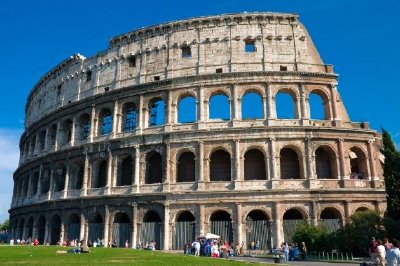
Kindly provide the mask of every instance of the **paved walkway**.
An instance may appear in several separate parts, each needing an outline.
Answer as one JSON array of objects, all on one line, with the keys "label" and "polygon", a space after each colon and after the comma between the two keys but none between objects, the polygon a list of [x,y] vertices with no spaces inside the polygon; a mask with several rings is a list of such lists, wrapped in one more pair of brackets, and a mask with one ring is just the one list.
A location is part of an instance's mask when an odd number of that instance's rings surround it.
[{"label": "paved walkway", "polygon": [[[283,262],[283,264],[288,265],[293,265],[304,266],[302,265],[309,266],[333,266],[337,265],[344,266],[353,266],[360,265],[357,263],[336,263],[338,262],[333,263],[314,261],[290,261],[286,262]],[[246,261],[256,262],[273,264],[275,262],[271,259],[264,258],[250,257],[230,257],[229,259],[235,260]]]}]

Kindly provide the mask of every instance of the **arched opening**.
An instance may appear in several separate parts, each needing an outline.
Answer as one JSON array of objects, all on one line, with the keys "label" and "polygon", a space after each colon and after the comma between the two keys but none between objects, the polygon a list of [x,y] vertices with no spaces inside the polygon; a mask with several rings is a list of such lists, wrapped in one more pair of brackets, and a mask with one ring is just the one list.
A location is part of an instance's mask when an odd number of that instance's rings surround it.
[{"label": "arched opening", "polygon": [[39,179],[39,172],[34,172],[33,177],[31,179],[31,185],[30,196],[36,195],[37,194]]},{"label": "arched opening", "polygon": [[99,135],[109,135],[112,131],[112,113],[109,109],[105,109],[101,111],[99,117]]},{"label": "arched opening", "polygon": [[181,249],[184,245],[186,243],[190,245],[195,238],[195,218],[191,212],[189,211],[183,211],[178,215],[176,219],[174,236],[173,245],[173,250],[177,250]]},{"label": "arched opening", "polygon": [[99,159],[99,160],[95,162],[95,166],[96,166],[93,173],[93,177],[91,187],[94,188],[101,188],[106,186],[107,178],[107,169],[108,171],[107,161],[103,159]]},{"label": "arched opening", "polygon": [[265,158],[263,153],[260,151],[256,149],[251,149],[246,152],[244,156],[244,179],[247,180],[266,180]]},{"label": "arched opening", "polygon": [[124,159],[123,159],[120,165],[120,169],[119,174],[117,177],[117,186],[127,186],[132,185],[132,182],[134,170],[133,160],[131,156],[128,156]]},{"label": "arched opening", "polygon": [[223,150],[217,150],[211,154],[210,161],[210,181],[230,181],[231,179],[231,161],[230,154],[227,152]]},{"label": "arched opening", "polygon": [[178,107],[178,123],[192,123],[196,122],[197,113],[196,110],[196,99],[192,96],[187,96],[179,100]]},{"label": "arched opening", "polygon": [[90,135],[91,125],[91,120],[89,115],[85,113],[81,115],[78,121],[77,130],[78,141],[79,140],[86,140],[88,139]]},{"label": "arched opening", "polygon": [[46,227],[46,221],[44,217],[45,216],[40,216],[38,220],[37,227],[37,238],[40,244],[44,244],[44,240]]},{"label": "arched opening", "polygon": [[27,223],[26,228],[26,240],[30,238],[32,241],[33,239],[33,233],[34,225],[34,221],[33,217],[30,217]]},{"label": "arched opening", "polygon": [[326,147],[320,147],[316,150],[315,155],[316,171],[318,180],[319,179],[330,179],[337,178],[337,176],[336,157],[334,153],[330,148]]},{"label": "arched opening", "polygon": [[36,135],[34,135],[30,141],[30,154],[33,155],[35,154],[36,142]]},{"label": "arched opening", "polygon": [[367,212],[370,210],[366,207],[360,207],[356,209],[355,212],[355,213],[360,212]]},{"label": "arched opening", "polygon": [[49,141],[49,145],[51,149],[54,149],[56,141],[57,131],[57,126],[58,125],[54,124],[50,127]]},{"label": "arched opening", "polygon": [[163,99],[157,98],[152,100],[151,99],[149,106],[149,125],[150,127],[164,125],[165,123],[165,103]]},{"label": "arched opening", "polygon": [[113,242],[117,244],[117,246],[122,247],[124,247],[125,242],[128,241],[129,244],[131,240],[131,222],[129,217],[126,213],[122,212],[120,212],[116,214],[114,218],[114,222],[112,228],[112,234]]},{"label": "arched opening", "polygon": [[297,154],[293,149],[287,148],[283,148],[280,152],[280,163],[281,179],[299,179],[301,178],[300,171],[299,159]]},{"label": "arched opening", "polygon": [[178,163],[178,171],[177,182],[191,182],[195,181],[195,155],[191,152],[184,152],[179,156]]},{"label": "arched opening", "polygon": [[62,146],[69,144],[71,140],[72,134],[71,136],[72,130],[72,122],[70,119],[66,119],[61,125],[61,127],[59,133],[60,134],[59,141],[59,145]]},{"label": "arched opening", "polygon": [[61,220],[60,216],[56,215],[55,215],[51,218],[50,223],[50,244],[52,245],[56,245],[59,240],[60,242],[61,230]]},{"label": "arched opening", "polygon": [[70,185],[71,189],[75,190],[82,189],[84,172],[84,165],[81,163],[77,163],[72,167],[70,169]]},{"label": "arched opening", "polygon": [[241,104],[242,114],[242,119],[262,119],[263,117],[263,101],[261,97],[258,93],[252,92],[247,92],[242,98]]},{"label": "arched opening", "polygon": [[322,226],[323,224],[327,228],[329,232],[333,232],[339,230],[341,227],[341,216],[339,211],[334,208],[325,208],[321,213],[320,218]]},{"label": "arched opening", "polygon": [[366,157],[364,153],[360,148],[354,147],[352,148],[351,148],[349,152],[350,168],[350,178],[353,179],[367,179],[368,177],[368,170],[367,161]]},{"label": "arched opening", "polygon": [[39,134],[39,137],[38,148],[41,153],[42,150],[43,152],[45,148],[46,134],[46,130],[42,130]]},{"label": "arched opening", "polygon": [[19,222],[18,228],[18,232],[17,237],[18,239],[23,240],[24,238],[23,234],[25,223],[25,221],[22,217]]},{"label": "arched opening", "polygon": [[293,96],[289,93],[285,92],[278,92],[276,95],[275,99],[276,109],[276,115],[278,119],[294,119],[298,118],[295,101]]},{"label": "arched opening", "polygon": [[328,117],[329,111],[329,104],[328,99],[324,99],[318,92],[311,92],[309,95],[309,103],[310,115],[310,119],[321,120],[327,120],[330,118]]},{"label": "arched opening", "polygon": [[259,210],[252,210],[248,215],[246,219],[247,232],[246,237],[247,235],[247,243],[249,244],[253,242],[258,244],[258,248],[262,250],[268,250],[271,246],[271,228],[269,220],[267,216],[263,211]]},{"label": "arched opening", "polygon": [[50,171],[49,169],[45,169],[42,176],[41,181],[41,194],[45,194],[49,192],[50,188]]},{"label": "arched opening", "polygon": [[148,243],[152,241],[156,241],[156,249],[160,249],[162,248],[161,237],[161,224],[162,220],[161,219],[157,212],[151,210],[146,212],[144,216],[142,225],[141,230],[141,234],[139,238],[139,240],[141,240],[143,244]]},{"label": "arched opening", "polygon": [[54,170],[53,179],[53,186],[54,184],[53,191],[55,192],[59,192],[64,190],[66,172],[64,167],[59,167]]},{"label": "arched opening", "polygon": [[230,244],[233,240],[233,232],[232,221],[231,217],[229,213],[225,211],[216,211],[211,215],[210,220],[211,225],[210,229],[211,233],[215,234],[220,236],[222,241],[226,241]]},{"label": "arched opening", "polygon": [[210,97],[209,106],[209,119],[230,120],[230,105],[228,96],[224,94],[217,94]]},{"label": "arched opening", "polygon": [[289,209],[284,213],[283,220],[284,242],[292,242],[292,236],[298,224],[304,222],[304,218],[302,214],[299,210],[295,209]]},{"label": "arched opening", "polygon": [[70,240],[80,240],[80,217],[76,214],[71,214],[68,219],[67,230],[67,239]]},{"label": "arched opening", "polygon": [[128,103],[124,105],[123,110],[123,132],[130,132],[135,130],[137,126],[138,115],[138,111],[135,104],[132,103]]},{"label": "arched opening", "polygon": [[23,182],[23,186],[22,195],[21,194],[22,199],[28,196],[28,192],[30,179],[29,175],[28,175]]},{"label": "arched opening", "polygon": [[160,153],[153,151],[147,157],[147,168],[146,173],[147,171],[146,180],[146,184],[162,183],[163,178],[162,163],[162,158],[160,154]]},{"label": "arched opening", "polygon": [[99,243],[103,238],[103,219],[101,215],[96,211],[90,215],[88,219],[88,240],[93,243],[95,242]]}]

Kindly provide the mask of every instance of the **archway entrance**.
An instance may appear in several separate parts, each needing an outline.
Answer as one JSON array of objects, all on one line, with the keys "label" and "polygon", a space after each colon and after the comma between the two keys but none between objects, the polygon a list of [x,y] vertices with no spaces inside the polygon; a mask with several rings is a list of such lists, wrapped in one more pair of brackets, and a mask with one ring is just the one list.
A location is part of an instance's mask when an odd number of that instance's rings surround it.
[{"label": "archway entrance", "polygon": [[215,234],[220,236],[222,241],[228,241],[230,244],[233,240],[233,234],[232,221],[231,217],[229,213],[225,211],[218,211],[214,213],[213,213],[210,218],[211,225],[210,229],[211,233]]},{"label": "archway entrance", "polygon": [[333,208],[325,208],[321,213],[320,217],[321,221],[321,224],[325,225],[330,233],[338,230],[341,228],[341,217],[340,212]]},{"label": "archway entrance", "polygon": [[54,215],[51,219],[50,230],[51,234],[50,235],[50,244],[52,245],[56,245],[59,240],[60,242],[61,224],[61,219],[58,215]]},{"label": "archway entrance", "polygon": [[67,234],[68,241],[69,240],[80,240],[80,219],[78,215],[76,214],[71,214],[68,219]]},{"label": "archway entrance", "polygon": [[26,227],[26,231],[27,235],[26,234],[26,239],[31,238],[32,241],[33,239],[33,230],[34,222],[33,217],[29,217],[31,218],[29,219]]},{"label": "archway entrance", "polygon": [[125,242],[128,241],[129,244],[131,240],[131,223],[130,219],[126,213],[120,212],[115,215],[114,222],[112,228],[112,233],[113,243],[115,243],[120,247],[124,247]]},{"label": "archway entrance", "polygon": [[103,219],[101,215],[97,212],[94,213],[94,214],[89,217],[88,230],[88,240],[92,242],[98,242],[103,239]]},{"label": "archway entrance", "polygon": [[191,212],[189,211],[184,211],[177,217],[175,225],[175,228],[173,244],[173,249],[178,250],[182,248],[185,243],[191,244],[192,242],[195,238],[195,218]]},{"label": "archway entrance", "polygon": [[304,222],[304,218],[300,211],[299,211],[295,209],[291,209],[286,211],[283,217],[283,221],[284,241],[287,242],[292,242],[292,236],[298,224]]},{"label": "archway entrance", "polygon": [[45,216],[40,216],[39,221],[38,219],[37,230],[37,237],[40,244],[44,244],[45,231],[46,221],[44,217]]},{"label": "archway entrance", "polygon": [[268,250],[271,246],[271,229],[267,215],[263,211],[259,210],[252,210],[248,215],[246,219],[246,223],[247,229],[246,236],[247,244],[248,244],[254,241],[256,244],[259,240],[259,248],[262,250]]},{"label": "archway entrance", "polygon": [[162,221],[159,215],[154,211],[148,211],[145,215],[143,221],[140,232],[141,234],[139,238],[142,241],[143,245],[152,241],[156,241],[156,249],[159,249],[158,250],[162,248],[161,237],[161,223]]}]

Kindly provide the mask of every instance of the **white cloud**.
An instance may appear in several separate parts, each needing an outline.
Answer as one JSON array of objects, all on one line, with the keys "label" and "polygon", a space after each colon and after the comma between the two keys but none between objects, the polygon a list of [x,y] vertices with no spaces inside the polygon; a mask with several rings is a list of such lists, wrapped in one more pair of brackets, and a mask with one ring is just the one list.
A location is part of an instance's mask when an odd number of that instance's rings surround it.
[{"label": "white cloud", "polygon": [[8,218],[8,210],[10,206],[12,196],[13,182],[13,173],[16,169],[18,165],[19,159],[19,141],[22,131],[20,130],[16,130],[2,129],[0,128],[0,190],[0,222],[1,222]]}]

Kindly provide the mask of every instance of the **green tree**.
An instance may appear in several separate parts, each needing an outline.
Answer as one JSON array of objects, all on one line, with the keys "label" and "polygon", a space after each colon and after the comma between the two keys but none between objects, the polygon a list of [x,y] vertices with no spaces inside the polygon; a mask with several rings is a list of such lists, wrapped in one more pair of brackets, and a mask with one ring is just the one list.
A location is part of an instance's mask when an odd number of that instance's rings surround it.
[{"label": "green tree", "polygon": [[8,219],[6,220],[2,223],[0,225],[0,230],[9,230],[9,220]]},{"label": "green tree", "polygon": [[384,172],[384,176],[387,195],[387,216],[395,220],[396,221],[400,220],[400,152],[397,151],[395,146],[390,135],[386,130],[382,129],[383,148],[382,152],[385,157]]},{"label": "green tree", "polygon": [[303,242],[305,242],[307,249],[311,251],[321,251],[328,250],[329,241],[327,241],[328,235],[328,229],[324,226],[316,226],[306,223],[298,224],[292,237],[293,242],[297,243],[299,245]]}]

